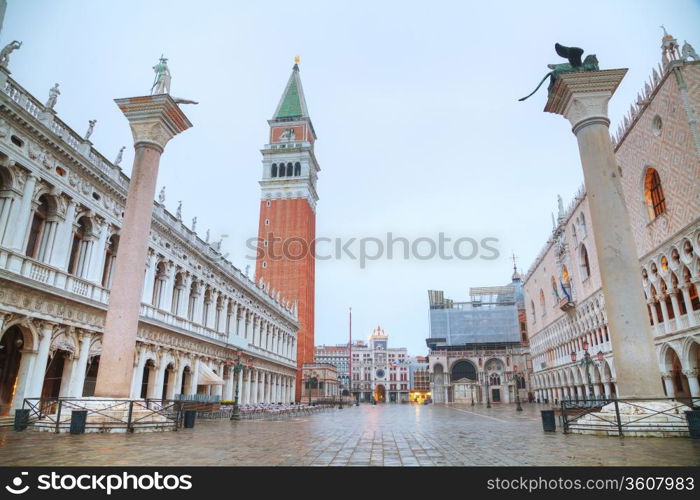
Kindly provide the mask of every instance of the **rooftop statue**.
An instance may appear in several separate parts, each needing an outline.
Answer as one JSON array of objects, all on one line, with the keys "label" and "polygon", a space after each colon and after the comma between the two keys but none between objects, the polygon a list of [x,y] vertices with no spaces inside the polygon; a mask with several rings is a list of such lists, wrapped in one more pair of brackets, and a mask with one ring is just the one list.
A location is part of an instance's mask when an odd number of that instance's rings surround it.
[{"label": "rooftop statue", "polygon": [[156,74],[151,90],[151,95],[165,94],[169,94],[170,90],[171,75],[167,63],[167,58],[161,56],[159,62],[153,68]]},{"label": "rooftop statue", "polygon": [[14,51],[20,48],[23,42],[15,40],[5,46],[0,53],[0,67],[7,69],[9,62],[9,55]]},{"label": "rooftop statue", "polygon": [[592,71],[599,71],[597,56],[593,54],[588,55],[582,62],[583,49],[576,47],[567,47],[555,42],[555,49],[558,55],[564,58],[568,59],[569,63],[553,64],[548,64],[548,68],[552,70],[546,74],[532,93],[518,100],[524,101],[536,93],[547,78],[550,77],[548,92],[551,92],[557,77],[561,74],[566,73]]},{"label": "rooftop statue", "polygon": [[49,97],[45,105],[48,110],[53,110],[56,104],[59,94],[60,96],[59,84],[55,82],[55,84],[49,91]]}]

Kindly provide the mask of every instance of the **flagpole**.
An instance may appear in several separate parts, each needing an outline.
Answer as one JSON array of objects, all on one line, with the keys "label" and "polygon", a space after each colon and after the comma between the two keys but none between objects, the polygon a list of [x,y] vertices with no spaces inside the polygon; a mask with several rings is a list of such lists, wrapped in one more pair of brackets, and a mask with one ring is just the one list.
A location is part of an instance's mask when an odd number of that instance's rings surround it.
[{"label": "flagpole", "polygon": [[352,358],[352,309],[353,308],[349,307],[349,380],[350,396],[354,398],[352,383],[353,385]]}]

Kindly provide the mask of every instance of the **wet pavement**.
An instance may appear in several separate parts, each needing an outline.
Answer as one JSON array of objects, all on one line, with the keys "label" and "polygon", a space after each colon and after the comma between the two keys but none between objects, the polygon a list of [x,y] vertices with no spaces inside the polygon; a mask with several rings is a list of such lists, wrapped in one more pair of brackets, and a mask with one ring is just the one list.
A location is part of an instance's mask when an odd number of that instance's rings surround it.
[{"label": "wet pavement", "polygon": [[512,405],[491,408],[464,406],[385,404],[375,406],[364,404],[358,407],[328,410],[314,415],[277,419],[232,421],[226,420],[198,420],[194,429],[157,433],[68,435],[32,431],[16,432],[9,428],[0,428],[0,465],[34,465],[39,466],[118,465],[169,466],[200,465],[248,465],[377,466],[568,465],[573,466],[616,465],[700,465],[700,441],[687,438],[611,438],[562,434],[559,428],[556,433],[543,433],[539,412],[544,405],[524,405],[525,411],[517,413]]}]

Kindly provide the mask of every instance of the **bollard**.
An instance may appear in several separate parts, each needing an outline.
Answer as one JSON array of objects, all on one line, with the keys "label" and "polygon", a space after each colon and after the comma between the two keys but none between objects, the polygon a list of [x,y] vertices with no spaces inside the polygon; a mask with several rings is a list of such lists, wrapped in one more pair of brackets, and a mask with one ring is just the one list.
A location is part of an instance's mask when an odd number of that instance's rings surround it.
[{"label": "bollard", "polygon": [[686,419],[688,423],[689,434],[691,438],[696,439],[700,439],[700,410],[691,410],[689,411],[685,411]]},{"label": "bollard", "polygon": [[14,417],[14,431],[20,431],[25,430],[28,426],[30,409],[16,409]]},{"label": "bollard", "polygon": [[556,430],[555,414],[554,410],[541,410],[541,416],[543,427],[544,432],[555,432]]},{"label": "bollard", "polygon": [[195,426],[196,414],[196,410],[186,410],[184,413],[184,428],[192,428]]},{"label": "bollard", "polygon": [[87,416],[87,410],[73,410],[71,413],[70,434],[82,434],[85,432]]}]

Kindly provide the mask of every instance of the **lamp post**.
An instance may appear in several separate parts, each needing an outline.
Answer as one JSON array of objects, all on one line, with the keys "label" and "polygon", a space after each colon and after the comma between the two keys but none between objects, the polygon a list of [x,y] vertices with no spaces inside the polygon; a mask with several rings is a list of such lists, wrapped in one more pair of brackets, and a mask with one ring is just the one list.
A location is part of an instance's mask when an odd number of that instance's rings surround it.
[{"label": "lamp post", "polygon": [[[238,375],[243,368],[241,360],[243,354],[240,350],[236,352],[236,358],[232,361],[231,365],[234,372],[235,384],[235,394],[233,411],[230,420],[240,420],[239,395],[239,384]],[[252,367],[252,362],[253,358],[249,358],[246,362],[246,367]]]},{"label": "lamp post", "polygon": [[488,374],[484,373],[485,384],[486,390],[486,408],[491,408],[490,400],[490,396],[489,391],[490,393]]},{"label": "lamp post", "polygon": [[[589,396],[592,401],[594,398],[594,393],[593,386],[590,373],[590,365],[598,366],[600,362],[602,362],[604,356],[601,350],[597,354],[597,361],[594,361],[588,351],[589,344],[585,339],[582,346],[584,351],[584,358],[580,360],[579,364],[584,367],[587,376],[587,380],[589,391]],[[572,350],[571,357],[572,362],[576,363],[577,357],[576,352]]]},{"label": "lamp post", "polygon": [[474,399],[474,386],[470,384],[471,403],[472,408],[475,404]]},{"label": "lamp post", "polygon": [[524,374],[521,372],[517,372],[517,365],[514,365],[514,369],[515,371],[512,376],[511,381],[515,382],[515,387],[516,407],[516,411],[523,411],[520,400],[519,395],[519,385],[524,379]]},{"label": "lamp post", "polygon": [[318,383],[317,373],[314,371],[309,373],[309,378],[307,378],[308,390],[309,391],[308,396],[309,402],[309,406],[311,406],[311,393],[312,385],[317,385]]}]

